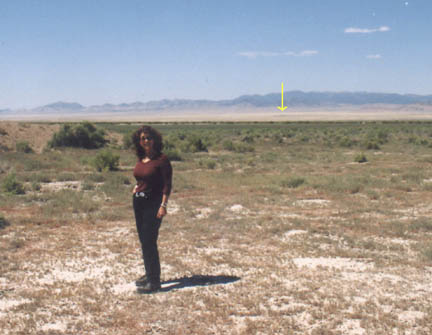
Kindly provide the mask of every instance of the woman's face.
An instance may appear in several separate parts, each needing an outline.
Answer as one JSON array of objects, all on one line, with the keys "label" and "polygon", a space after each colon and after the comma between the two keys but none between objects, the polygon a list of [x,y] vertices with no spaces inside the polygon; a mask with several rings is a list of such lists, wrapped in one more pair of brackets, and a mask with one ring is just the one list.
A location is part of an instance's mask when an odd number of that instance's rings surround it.
[{"label": "woman's face", "polygon": [[146,152],[147,153],[152,149],[153,141],[153,139],[151,135],[147,133],[141,133],[140,136],[140,143],[143,148]]}]

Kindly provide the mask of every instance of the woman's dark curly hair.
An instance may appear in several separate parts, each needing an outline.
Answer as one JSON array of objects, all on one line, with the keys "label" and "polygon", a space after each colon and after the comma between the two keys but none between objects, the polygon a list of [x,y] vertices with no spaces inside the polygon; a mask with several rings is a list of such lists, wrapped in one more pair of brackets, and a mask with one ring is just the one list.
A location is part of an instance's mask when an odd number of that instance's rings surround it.
[{"label": "woman's dark curly hair", "polygon": [[152,150],[149,154],[149,159],[154,159],[160,156],[162,152],[163,146],[162,139],[162,135],[155,129],[149,126],[144,125],[134,132],[132,136],[132,140],[135,148],[135,152],[138,159],[140,160],[146,157],[146,153],[140,142],[140,137],[142,133],[149,135],[153,140]]}]

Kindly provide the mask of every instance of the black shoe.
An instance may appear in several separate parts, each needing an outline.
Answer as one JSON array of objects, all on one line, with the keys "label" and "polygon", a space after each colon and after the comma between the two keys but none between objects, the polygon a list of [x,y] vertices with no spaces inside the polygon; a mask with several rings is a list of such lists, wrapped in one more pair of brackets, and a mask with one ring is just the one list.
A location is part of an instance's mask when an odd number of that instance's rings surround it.
[{"label": "black shoe", "polygon": [[147,276],[145,275],[143,275],[143,276],[136,280],[135,282],[136,286],[140,287],[145,286],[148,282]]},{"label": "black shoe", "polygon": [[150,293],[158,291],[161,289],[161,285],[160,282],[150,282],[149,280],[146,284],[141,287],[138,288],[138,292],[141,293]]}]

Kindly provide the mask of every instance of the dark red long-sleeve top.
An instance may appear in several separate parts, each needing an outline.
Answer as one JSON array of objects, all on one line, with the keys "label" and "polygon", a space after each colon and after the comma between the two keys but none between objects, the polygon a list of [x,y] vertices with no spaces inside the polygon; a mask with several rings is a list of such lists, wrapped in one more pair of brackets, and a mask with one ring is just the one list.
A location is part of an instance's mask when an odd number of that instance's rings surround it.
[{"label": "dark red long-sleeve top", "polygon": [[144,163],[140,160],[137,162],[133,172],[135,178],[137,182],[137,192],[141,192],[150,191],[155,195],[165,195],[169,196],[171,192],[172,182],[172,167],[169,160],[167,156],[162,153],[159,157],[148,162]]}]

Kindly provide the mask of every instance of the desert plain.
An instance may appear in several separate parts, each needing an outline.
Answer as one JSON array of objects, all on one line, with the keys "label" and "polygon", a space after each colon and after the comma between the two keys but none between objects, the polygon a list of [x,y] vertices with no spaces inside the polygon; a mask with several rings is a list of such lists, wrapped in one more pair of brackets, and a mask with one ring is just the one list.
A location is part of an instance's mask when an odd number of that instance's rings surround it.
[{"label": "desert plain", "polygon": [[[396,109],[379,115],[358,110],[336,115],[326,111],[284,114],[228,115],[210,118],[208,114],[190,119],[135,115],[128,118],[91,119],[95,127],[104,131],[107,142],[104,148],[92,149],[47,146],[50,139],[68,121],[81,122],[81,117],[47,120],[4,120],[0,122],[0,326],[3,334],[377,334],[430,334],[432,330],[432,123],[427,107],[416,107],[404,112]],[[142,123],[149,123],[162,132],[174,169],[173,191],[159,237],[162,272],[162,290],[154,294],[138,294],[134,281],[144,273],[131,203],[135,157],[127,143],[128,135]],[[97,171],[93,164],[95,156],[107,150],[119,157],[119,165],[112,171]],[[24,192],[16,194],[5,186],[12,174]]]}]

